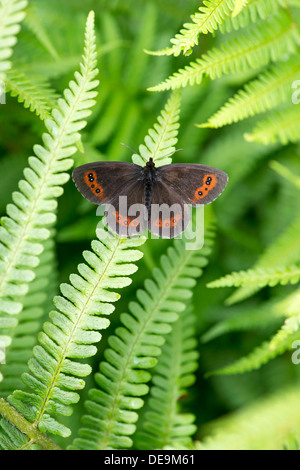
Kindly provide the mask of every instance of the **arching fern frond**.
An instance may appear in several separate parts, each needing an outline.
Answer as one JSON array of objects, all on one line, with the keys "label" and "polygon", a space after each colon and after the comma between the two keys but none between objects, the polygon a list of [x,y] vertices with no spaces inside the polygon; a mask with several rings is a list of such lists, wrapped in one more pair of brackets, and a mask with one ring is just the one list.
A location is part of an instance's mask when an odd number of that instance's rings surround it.
[{"label": "arching fern frond", "polygon": [[235,17],[248,5],[249,1],[250,0],[235,0],[235,5],[232,14],[233,17]]},{"label": "arching fern frond", "polygon": [[[267,268],[275,269],[278,266],[288,266],[293,263],[298,263],[300,260],[300,247],[298,234],[300,230],[300,218],[296,217],[286,229],[267,249],[260,257],[253,267],[254,271],[259,270],[263,270]],[[258,284],[250,284],[236,290],[226,301],[228,305],[239,302],[251,296],[261,288]]]},{"label": "arching fern frond", "polygon": [[129,312],[120,316],[122,326],[116,329],[115,334],[109,338],[109,347],[104,354],[106,361],[100,364],[100,372],[95,377],[99,389],[91,390],[86,405],[89,414],[83,418],[83,426],[79,433],[80,437],[75,440],[72,448],[83,449],[127,448],[133,444],[129,436],[134,433],[138,416],[136,410],[143,406],[143,401],[140,397],[149,392],[146,383],[150,380],[151,376],[147,370],[156,364],[156,358],[161,352],[161,347],[164,341],[164,335],[170,332],[172,323],[178,318],[177,314],[185,309],[185,301],[192,296],[191,289],[202,272],[202,268],[207,262],[206,257],[209,252],[210,240],[208,236],[206,240],[207,246],[199,251],[186,251],[183,241],[175,240],[174,244],[161,259],[161,269],[155,268],[153,272],[153,279],[145,280],[144,289],[137,292],[137,301],[129,304]]},{"label": "arching fern frond", "polygon": [[299,105],[293,105],[283,110],[275,112],[264,120],[258,123],[252,132],[252,133],[245,133],[245,139],[250,142],[255,142],[262,143],[266,145],[271,143],[280,142],[284,145],[291,143],[297,143],[300,139],[299,127],[300,125],[300,118]]},{"label": "arching fern frond", "polygon": [[226,43],[222,44],[220,48],[213,48],[200,58],[181,69],[163,82],[153,87],[149,88],[150,91],[161,91],[183,87],[188,85],[200,84],[204,75],[209,76],[212,80],[225,74],[246,71],[267,65],[271,61],[275,61],[281,58],[288,53],[290,54],[297,53],[300,42],[300,35],[298,30],[289,16],[283,10],[279,17],[272,18],[268,21],[255,25],[237,39],[230,40]]},{"label": "arching fern frond", "polygon": [[225,287],[254,285],[261,288],[268,285],[273,286],[280,284],[285,285],[289,283],[294,284],[298,283],[300,278],[300,267],[296,266],[289,266],[291,267],[279,268],[259,268],[246,271],[242,271],[230,274],[218,280],[209,283],[207,286],[211,288]]},{"label": "arching fern frond", "polygon": [[210,32],[211,33],[218,29],[220,23],[222,23],[226,17],[230,15],[234,7],[234,0],[203,0],[203,6],[199,7],[199,12],[197,12],[191,16],[193,23],[185,23],[179,33],[175,35],[175,38],[171,39],[172,47],[171,47],[158,51],[153,52],[147,51],[154,55],[171,55],[178,56],[182,51],[184,55],[188,55],[192,52],[192,48],[196,45],[198,45],[198,38],[200,33],[206,34]]},{"label": "arching fern frond", "polygon": [[286,337],[281,341],[276,344],[276,348],[272,343],[272,339],[269,341],[265,341],[259,346],[255,348],[247,355],[240,358],[228,365],[213,371],[206,374],[207,376],[218,375],[224,375],[241,374],[255,370],[260,368],[278,356],[291,349],[294,341],[299,339],[299,331],[294,331],[293,334]]},{"label": "arching fern frond", "polygon": [[207,123],[198,127],[209,127],[218,128],[247,118],[254,115],[268,111],[285,102],[291,101],[291,84],[300,76],[300,66],[298,57],[290,59],[288,62],[272,66],[271,70],[261,75],[255,80],[245,85],[245,89],[241,90],[226,103],[218,112],[208,119]]},{"label": "arching fern frond", "polygon": [[[29,290],[22,300],[23,305],[23,309],[18,318],[18,325],[12,330],[11,339],[11,344],[5,349],[5,363],[2,367],[2,372],[5,379],[0,385],[0,396],[5,397],[17,389],[21,389],[24,385],[21,379],[21,375],[27,368],[27,363],[32,353],[32,349],[37,341],[37,333],[41,330],[42,324],[48,311],[48,304],[47,293],[51,300],[56,293],[53,285],[55,274],[54,243],[52,232],[51,237],[43,243],[44,250],[40,257],[40,263],[34,270],[35,278],[29,286]],[[9,320],[13,319],[16,323],[16,319],[12,317]]]},{"label": "arching fern frond", "polygon": [[12,97],[17,97],[19,102],[23,102],[24,107],[29,109],[34,112],[43,120],[50,117],[50,112],[56,105],[58,95],[54,90],[50,88],[49,83],[41,77],[35,77],[31,78],[23,73],[19,73],[14,70],[7,72],[6,85],[6,91],[10,93]]},{"label": "arching fern frond", "polygon": [[[265,302],[263,305],[246,306],[246,307],[239,306],[238,309],[232,308],[230,312],[230,316],[214,325],[201,336],[201,341],[205,343],[214,339],[220,336],[231,332],[264,329],[270,325],[278,324],[279,320],[285,317],[285,313],[277,310],[278,301]],[[227,307],[226,314],[229,314]]]},{"label": "arching fern frond", "polygon": [[43,247],[41,242],[49,237],[50,232],[46,227],[54,223],[56,218],[55,211],[57,204],[56,200],[63,192],[61,186],[68,181],[70,175],[65,172],[73,165],[73,160],[69,157],[75,153],[77,149],[75,145],[80,137],[79,131],[86,126],[85,118],[91,113],[90,109],[95,103],[96,92],[92,91],[98,84],[94,77],[97,73],[96,64],[94,25],[94,16],[92,12],[88,17],[85,36],[85,46],[81,71],[75,73],[75,81],[70,81],[70,89],[66,89],[64,93],[65,98],[58,101],[58,108],[53,111],[51,119],[46,119],[45,124],[48,132],[43,135],[44,145],[36,145],[34,149],[36,156],[29,157],[29,167],[24,170],[24,178],[19,183],[19,191],[13,193],[13,203],[7,205],[7,216],[1,219],[0,236],[0,334],[8,315],[18,314],[22,308],[21,297],[27,293],[29,283],[34,279],[33,268],[37,266]]},{"label": "arching fern frond", "polygon": [[[296,314],[286,319],[283,325],[273,337],[270,342],[269,348],[276,351],[281,345],[289,341],[295,337],[295,331],[299,334],[300,324],[300,314]],[[293,345],[291,340],[290,347]],[[298,303],[298,309],[299,307],[299,301]]]},{"label": "arching fern frond", "polygon": [[[292,350],[294,341],[299,340],[300,318],[299,312],[300,298],[300,289],[297,290],[281,300],[269,303],[269,319],[282,317],[286,318],[282,325],[269,341],[265,341],[248,354],[228,365],[216,371],[209,373],[209,375],[237,374],[251,371],[259,368],[266,363],[288,350]],[[268,307],[263,305],[263,310]]]},{"label": "arching fern frond", "polygon": [[282,326],[273,337],[270,343],[270,349],[275,349],[291,337],[293,337],[295,332],[298,332],[300,328],[300,289],[298,289],[286,297],[277,305],[276,310],[279,312],[283,312],[286,318]]},{"label": "arching fern frond", "polygon": [[25,12],[24,11],[27,5],[27,0],[0,0],[0,16],[1,20],[0,29],[0,81],[4,83],[6,75],[6,71],[10,69],[11,65],[9,59],[12,54],[12,48],[16,42],[16,36],[20,29],[20,24],[25,16]]},{"label": "arching fern frond", "polygon": [[142,257],[142,253],[134,248],[141,245],[146,240],[141,237],[137,239],[129,238],[125,240],[113,235],[102,229],[97,229],[98,240],[92,242],[92,251],[85,251],[83,255],[86,261],[78,266],[79,274],[71,274],[70,279],[70,284],[61,284],[61,291],[62,295],[55,298],[55,305],[57,310],[50,313],[51,322],[44,323],[44,331],[39,334],[39,344],[33,349],[33,358],[28,361],[29,373],[24,373],[22,379],[31,392],[16,391],[8,399],[11,404],[23,414],[26,419],[42,432],[48,432],[65,436],[70,435],[70,430],[56,420],[58,416],[70,415],[72,411],[71,405],[79,401],[79,396],[77,391],[83,388],[85,384],[83,378],[91,372],[90,366],[83,361],[77,362],[76,358],[85,359],[95,355],[97,348],[93,345],[101,339],[100,330],[106,328],[109,324],[109,319],[102,317],[109,315],[114,309],[112,303],[118,300],[120,296],[112,290],[130,285],[131,280],[128,276],[135,272],[137,268],[133,263]]},{"label": "arching fern frond", "polygon": [[[240,29],[240,28],[244,28],[250,24],[250,23],[254,23],[261,19],[264,20],[269,16],[273,14],[281,8],[289,8],[290,4],[295,4],[299,6],[299,0],[288,0],[288,2],[285,0],[237,0],[235,8],[231,16],[225,19],[225,20],[220,26],[220,30],[222,33]],[[246,2],[248,3],[240,10],[239,6]],[[234,11],[239,11],[234,17]]]},{"label": "arching fern frond", "polygon": [[195,336],[195,318],[192,308],[188,307],[180,315],[177,321],[173,324],[171,333],[167,335],[165,343],[162,348],[162,353],[154,370],[152,380],[153,384],[150,391],[150,397],[147,403],[148,407],[143,419],[142,428],[135,436],[135,441],[137,449],[162,449],[168,446],[177,447],[192,445],[191,435],[195,433],[196,427],[193,423],[195,419],[194,415],[181,412],[180,401],[187,393],[187,388],[195,382],[195,377],[193,373],[197,368],[198,351],[196,350],[197,344]]},{"label": "arching fern frond", "polygon": [[133,156],[133,162],[142,166],[144,166],[151,156],[157,167],[173,162],[170,156],[175,150],[175,146],[177,142],[177,137],[179,125],[179,117],[181,100],[181,96],[179,92],[173,92],[157,120],[158,121],[154,126],[154,128],[149,130],[144,143],[139,146],[140,156],[135,154]]}]

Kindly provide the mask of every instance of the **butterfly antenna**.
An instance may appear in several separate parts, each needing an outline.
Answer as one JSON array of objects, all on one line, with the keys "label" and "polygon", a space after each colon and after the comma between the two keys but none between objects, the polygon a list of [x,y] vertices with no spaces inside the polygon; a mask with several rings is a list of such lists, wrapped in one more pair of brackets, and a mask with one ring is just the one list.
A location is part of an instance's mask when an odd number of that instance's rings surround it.
[{"label": "butterfly antenna", "polygon": [[181,151],[182,150],[184,149],[176,149],[176,150],[168,154],[163,156],[164,157],[159,157],[162,158],[166,158],[176,153],[177,152]]},{"label": "butterfly antenna", "polygon": [[140,154],[136,151],[124,143],[121,142],[121,146],[122,145],[126,147],[130,150],[135,154],[140,156],[142,158]]}]

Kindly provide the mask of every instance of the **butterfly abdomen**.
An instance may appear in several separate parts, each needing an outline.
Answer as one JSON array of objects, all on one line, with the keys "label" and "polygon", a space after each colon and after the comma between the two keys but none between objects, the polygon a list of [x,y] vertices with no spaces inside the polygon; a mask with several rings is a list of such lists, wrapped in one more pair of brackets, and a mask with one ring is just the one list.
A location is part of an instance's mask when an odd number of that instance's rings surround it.
[{"label": "butterfly abdomen", "polygon": [[155,171],[154,167],[148,166],[145,167],[144,178],[144,203],[149,215],[150,215],[150,205],[151,207],[153,189],[154,179],[155,175],[154,174]]}]

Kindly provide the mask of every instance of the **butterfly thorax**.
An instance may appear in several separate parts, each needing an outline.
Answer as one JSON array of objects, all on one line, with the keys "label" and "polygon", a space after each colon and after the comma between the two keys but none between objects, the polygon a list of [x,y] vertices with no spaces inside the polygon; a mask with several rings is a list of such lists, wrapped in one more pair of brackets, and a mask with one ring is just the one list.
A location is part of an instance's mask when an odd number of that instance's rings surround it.
[{"label": "butterfly thorax", "polygon": [[150,158],[150,159],[146,164],[144,168],[144,203],[147,209],[148,213],[149,215],[150,213],[150,208],[152,200],[153,185],[156,171],[155,165],[152,158]]}]

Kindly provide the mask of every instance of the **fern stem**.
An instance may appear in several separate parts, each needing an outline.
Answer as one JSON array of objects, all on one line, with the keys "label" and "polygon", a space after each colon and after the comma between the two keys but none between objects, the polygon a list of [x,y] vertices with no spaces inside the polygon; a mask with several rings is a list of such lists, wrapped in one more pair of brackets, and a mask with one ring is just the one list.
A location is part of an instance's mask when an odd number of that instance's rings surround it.
[{"label": "fern stem", "polygon": [[0,414],[11,423],[15,426],[21,431],[29,437],[29,441],[23,449],[27,448],[34,443],[38,444],[45,450],[60,450],[60,447],[44,433],[40,432],[35,425],[26,420],[23,415],[2,398],[0,398]]}]

